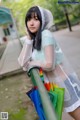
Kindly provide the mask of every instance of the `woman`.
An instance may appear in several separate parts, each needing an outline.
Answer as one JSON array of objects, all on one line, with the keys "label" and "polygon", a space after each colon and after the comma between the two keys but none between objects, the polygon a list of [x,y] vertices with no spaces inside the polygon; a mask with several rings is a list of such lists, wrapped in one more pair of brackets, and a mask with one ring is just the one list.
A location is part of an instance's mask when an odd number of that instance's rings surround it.
[{"label": "woman", "polygon": [[24,42],[23,48],[19,57],[18,60],[20,64],[26,72],[29,66],[37,66],[42,68],[44,72],[44,77],[45,81],[48,81],[57,83],[60,87],[64,87],[65,89],[64,107],[64,110],[70,114],[75,120],[80,120],[80,82],[77,77],[77,76],[70,66],[66,60],[60,47],[57,42],[52,35],[52,34],[49,29],[52,25],[53,23],[53,19],[52,15],[50,11],[46,9],[44,9],[38,6],[34,6],[29,9],[26,15],[25,22],[28,33],[28,39],[26,39],[25,44]]}]

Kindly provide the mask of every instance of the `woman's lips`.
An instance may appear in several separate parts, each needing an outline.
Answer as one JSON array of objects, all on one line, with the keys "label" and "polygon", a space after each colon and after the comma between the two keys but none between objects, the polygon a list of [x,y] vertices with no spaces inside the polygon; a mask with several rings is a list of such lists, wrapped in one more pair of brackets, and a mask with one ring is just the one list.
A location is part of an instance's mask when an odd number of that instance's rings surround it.
[{"label": "woman's lips", "polygon": [[35,29],[35,27],[30,27],[30,29]]}]

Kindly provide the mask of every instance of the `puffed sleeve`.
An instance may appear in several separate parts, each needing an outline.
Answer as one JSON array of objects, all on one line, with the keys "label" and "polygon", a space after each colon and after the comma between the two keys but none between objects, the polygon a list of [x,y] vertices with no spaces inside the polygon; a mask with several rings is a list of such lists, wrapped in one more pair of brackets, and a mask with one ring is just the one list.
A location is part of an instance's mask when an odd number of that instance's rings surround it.
[{"label": "puffed sleeve", "polygon": [[44,52],[46,65],[47,66],[49,63],[50,67],[46,67],[46,71],[47,70],[51,70],[55,68],[55,56],[56,58],[55,54],[55,50],[56,42],[52,34],[49,30],[45,30],[44,32],[43,30],[42,37],[42,47]]},{"label": "puffed sleeve", "polygon": [[46,46],[50,45],[54,45],[55,47],[55,40],[52,34],[49,30],[46,30],[42,32],[42,47],[44,48]]}]

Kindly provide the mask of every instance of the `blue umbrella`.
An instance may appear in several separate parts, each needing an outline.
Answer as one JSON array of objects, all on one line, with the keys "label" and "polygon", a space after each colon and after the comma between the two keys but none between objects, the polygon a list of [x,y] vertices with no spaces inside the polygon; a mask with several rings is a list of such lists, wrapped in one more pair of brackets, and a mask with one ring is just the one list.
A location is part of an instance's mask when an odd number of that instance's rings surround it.
[{"label": "blue umbrella", "polygon": [[[38,115],[40,118],[40,120],[45,120],[45,116],[43,108],[40,97],[38,90],[39,89],[32,88],[31,90],[26,93],[32,101],[33,102]],[[52,92],[54,91],[49,91],[48,93],[53,106],[55,107],[53,108],[56,108],[57,102],[57,94],[55,93]]]},{"label": "blue umbrella", "polygon": [[44,113],[43,108],[40,97],[38,90],[39,89],[32,88],[31,90],[26,93],[30,98],[33,102],[38,115],[40,119],[41,120],[45,120],[45,116]]}]

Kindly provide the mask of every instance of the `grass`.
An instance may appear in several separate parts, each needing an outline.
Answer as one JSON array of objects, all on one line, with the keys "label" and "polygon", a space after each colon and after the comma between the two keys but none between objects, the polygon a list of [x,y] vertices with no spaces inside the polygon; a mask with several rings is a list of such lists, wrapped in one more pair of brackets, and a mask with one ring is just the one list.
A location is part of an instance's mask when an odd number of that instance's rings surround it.
[{"label": "grass", "polygon": [[5,78],[0,80],[0,112],[8,112],[9,115],[9,119],[7,120],[37,120],[37,115],[34,107],[32,103],[26,94],[26,92],[32,88],[32,84],[30,80],[26,74],[18,74],[20,75],[16,75],[9,77],[5,77]]},{"label": "grass", "polygon": [[20,109],[20,111],[16,113],[9,113],[9,119],[7,120],[25,120],[26,111],[24,109]]}]

